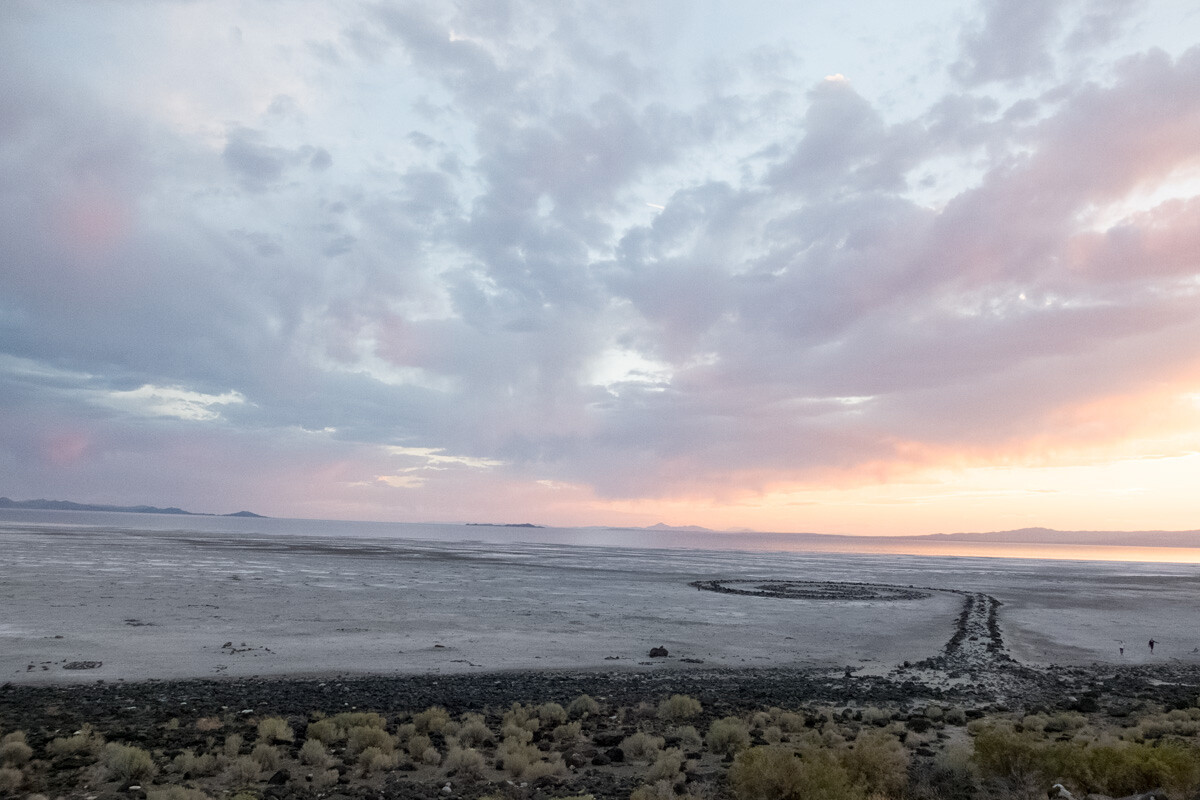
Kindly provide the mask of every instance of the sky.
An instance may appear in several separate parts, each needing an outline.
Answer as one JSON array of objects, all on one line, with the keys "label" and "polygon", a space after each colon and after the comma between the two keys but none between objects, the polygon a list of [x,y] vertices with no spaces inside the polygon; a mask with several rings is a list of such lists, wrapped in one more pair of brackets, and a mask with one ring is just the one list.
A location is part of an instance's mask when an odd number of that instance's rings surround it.
[{"label": "sky", "polygon": [[313,518],[677,526],[880,535],[1046,527],[1077,529],[1200,529],[1200,6],[1166,0],[1013,0],[831,3],[693,0],[338,2],[202,0],[3,0],[0,24],[0,495]]}]

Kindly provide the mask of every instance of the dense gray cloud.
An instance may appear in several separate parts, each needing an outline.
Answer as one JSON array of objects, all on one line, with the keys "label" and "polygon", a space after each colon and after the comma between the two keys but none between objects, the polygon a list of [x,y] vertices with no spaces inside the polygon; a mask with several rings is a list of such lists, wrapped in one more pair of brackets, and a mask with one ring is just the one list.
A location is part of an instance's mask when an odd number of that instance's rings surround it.
[{"label": "dense gray cloud", "polygon": [[[251,20],[220,40],[230,60],[261,54],[262,77],[231,71],[133,92],[117,67],[88,74],[83,63],[43,76],[36,36],[53,36],[56,22],[30,5],[2,17],[0,140],[0,399],[10,423],[0,435],[3,493],[208,506],[218,494],[282,513],[386,515],[391,506],[454,517],[438,500],[492,476],[507,486],[543,481],[581,486],[603,497],[663,497],[811,480],[877,463],[918,466],[940,448],[996,453],[1052,431],[1067,409],[1113,396],[1135,396],[1193,369],[1194,285],[1200,261],[1197,199],[1182,188],[1156,200],[1152,191],[1200,164],[1200,48],[1176,54],[1145,47],[1105,61],[1135,6],[988,0],[977,23],[944,43],[938,65],[928,100],[900,106],[842,76],[799,72],[803,58],[775,44],[735,61],[660,62],[669,41],[651,10],[580,3],[551,12],[531,2],[326,6],[338,26],[277,42]],[[195,480],[169,477],[179,462]]]}]

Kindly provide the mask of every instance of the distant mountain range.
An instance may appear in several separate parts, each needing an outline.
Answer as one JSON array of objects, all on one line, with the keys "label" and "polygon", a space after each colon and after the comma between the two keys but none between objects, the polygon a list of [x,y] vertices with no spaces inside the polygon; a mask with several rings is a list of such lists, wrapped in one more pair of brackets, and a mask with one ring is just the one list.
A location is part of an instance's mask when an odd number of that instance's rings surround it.
[{"label": "distant mountain range", "polygon": [[262,518],[264,516],[248,511],[243,511],[220,515],[186,511],[176,507],[161,508],[147,505],[127,506],[96,504],[82,504],[68,501],[39,499],[35,500],[15,501],[5,497],[0,497],[0,509],[74,511],[139,513],[196,516],[216,516]]},{"label": "distant mountain range", "polygon": [[826,534],[803,532],[785,533],[741,530],[737,531],[719,531],[698,526],[673,526],[659,523],[642,528],[626,528],[622,530],[641,530],[670,533],[675,532],[688,533],[757,534],[789,536],[799,540],[869,539],[891,541],[937,541],[991,543],[1107,546],[1178,547],[1200,548],[1200,530],[1180,531],[1063,531],[1040,527],[1004,531],[893,535]]}]

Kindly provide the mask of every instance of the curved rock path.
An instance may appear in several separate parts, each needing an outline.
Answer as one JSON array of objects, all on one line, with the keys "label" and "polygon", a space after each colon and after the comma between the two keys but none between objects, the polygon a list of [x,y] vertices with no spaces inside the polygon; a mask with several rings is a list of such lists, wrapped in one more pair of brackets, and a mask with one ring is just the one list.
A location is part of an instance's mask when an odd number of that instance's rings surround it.
[{"label": "curved rock path", "polygon": [[1030,696],[1047,681],[1044,672],[1019,663],[1007,652],[999,619],[1000,601],[985,593],[935,587],[901,586],[886,584],[822,581],[756,580],[738,579],[695,581],[689,585],[706,591],[786,599],[825,599],[893,601],[922,599],[935,592],[954,594],[962,598],[963,603],[953,634],[939,654],[913,664],[907,662],[888,673],[885,679],[903,684],[918,684],[928,689],[945,690],[988,697],[1001,700]]}]

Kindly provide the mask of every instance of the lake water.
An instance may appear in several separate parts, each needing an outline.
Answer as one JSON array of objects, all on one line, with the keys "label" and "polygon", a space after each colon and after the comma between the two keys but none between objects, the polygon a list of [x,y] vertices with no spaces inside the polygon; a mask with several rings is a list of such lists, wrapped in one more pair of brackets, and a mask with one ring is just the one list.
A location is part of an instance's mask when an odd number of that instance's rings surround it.
[{"label": "lake water", "polygon": [[[882,670],[937,653],[953,631],[962,596],[939,591],[912,601],[784,600],[696,591],[691,581],[721,579],[848,581],[987,592],[1000,601],[1005,640],[1014,656],[1029,663],[1199,661],[1200,582],[1192,554],[1180,548],[1145,548],[1157,560],[1138,560],[1136,548],[1043,548],[1032,558],[1026,546],[896,540],[595,529],[513,528],[76,512],[5,512],[0,513],[0,682],[258,675],[476,671],[549,668],[660,669],[665,663],[645,661],[650,647],[667,646],[674,662],[736,667],[797,664]],[[65,670],[68,663],[102,662],[87,672]],[[1153,636],[1160,644],[1152,654],[1143,644]]]},{"label": "lake water", "polygon": [[1200,564],[1200,548],[1155,546],[1106,546],[1047,543],[1021,543],[950,541],[920,537],[848,536],[778,533],[736,533],[592,527],[580,528],[526,528],[437,523],[409,523],[233,517],[66,511],[31,511],[0,509],[0,533],[14,526],[63,526],[155,531],[189,531],[238,535],[258,534],[342,538],[424,540],[438,542],[473,542],[496,544],[526,543],[604,547],[760,552],[894,554],[937,556]]}]

